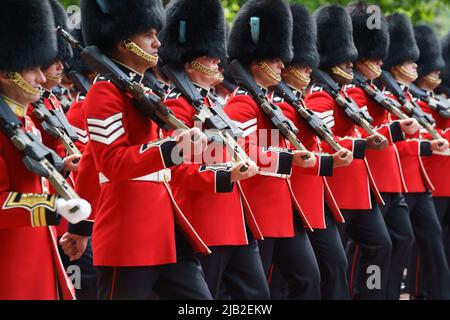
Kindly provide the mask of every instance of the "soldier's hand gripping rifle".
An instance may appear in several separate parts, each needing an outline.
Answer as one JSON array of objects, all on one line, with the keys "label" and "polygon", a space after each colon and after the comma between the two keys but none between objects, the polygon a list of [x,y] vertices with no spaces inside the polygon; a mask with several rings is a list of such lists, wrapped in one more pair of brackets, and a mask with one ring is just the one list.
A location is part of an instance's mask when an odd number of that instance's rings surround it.
[{"label": "soldier's hand gripping rifle", "polygon": [[431,109],[437,111],[439,115],[446,119],[450,118],[450,101],[441,97],[437,96],[429,96],[426,91],[420,88],[413,84],[409,84],[409,91],[414,97],[422,100],[426,102]]},{"label": "soldier's hand gripping rifle", "polygon": [[116,87],[132,96],[134,100],[134,104],[144,115],[152,120],[161,128],[166,131],[179,129],[188,130],[189,128],[173,114],[167,106],[166,107],[158,96],[147,93],[144,87],[140,84],[131,80],[111,59],[106,56],[95,46],[82,47],[80,43],[67,32],[58,26],[57,33],[73,47],[79,50],[81,58],[96,72],[100,74],[113,83]]},{"label": "soldier's hand gripping rifle", "polygon": [[41,124],[44,131],[48,134],[54,138],[59,140],[62,144],[69,155],[80,155],[80,152],[74,143],[79,138],[77,134],[72,127],[65,116],[62,111],[58,110],[49,110],[44,104],[42,100],[32,103],[34,116],[39,120]]},{"label": "soldier's hand gripping rifle", "polygon": [[[233,60],[229,65],[230,70],[233,77],[237,84],[247,90],[250,95],[273,124],[291,144],[297,151],[308,151],[297,137],[298,130],[294,124],[285,116],[279,107],[269,101],[264,93],[254,80],[249,73],[241,64],[238,60]],[[310,155],[303,155],[301,159],[305,160],[309,159]]]},{"label": "soldier's hand gripping rifle", "polygon": [[[376,131],[371,124],[373,121],[367,110],[364,110],[358,107],[354,100],[346,96],[341,93],[341,89],[338,83],[333,79],[328,74],[321,70],[316,69],[312,72],[312,76],[315,82],[323,86],[324,90],[333,97],[339,107],[343,109],[345,113],[353,122],[355,124],[363,128],[370,136],[377,135]],[[374,140],[377,143],[381,143],[381,137]]]},{"label": "soldier's hand gripping rifle", "polygon": [[433,125],[435,121],[434,120],[431,115],[427,114],[414,102],[408,100],[405,94],[399,85],[389,72],[383,70],[381,77],[381,81],[386,87],[398,100],[407,114],[411,117],[415,118],[418,122],[430,135],[434,140],[442,139],[441,135],[434,129]]},{"label": "soldier's hand gripping rifle", "polygon": [[[195,108],[196,112],[195,120],[200,121],[205,127],[205,128],[213,131],[225,145],[233,151],[233,157],[236,162],[242,162],[249,163],[252,161],[244,150],[239,144],[236,139],[240,134],[232,121],[221,108],[214,105],[209,107],[203,102],[205,101],[184,71],[171,68],[166,64],[162,69],[166,77],[170,79],[176,88],[177,88],[181,91],[182,95],[187,101],[191,105]],[[248,165],[244,164],[239,171],[244,172],[248,169]]]},{"label": "soldier's hand gripping rifle", "polygon": [[[2,97],[0,97],[0,129],[11,141],[14,147],[23,154],[23,162],[27,169],[36,174],[49,180],[49,181],[59,195],[65,200],[78,199],[80,198],[59,171],[63,170],[64,164],[63,160],[52,150],[43,145],[34,134],[22,131],[22,124],[10,108]],[[78,210],[78,207],[73,207],[71,212]]]},{"label": "soldier's hand gripping rifle", "polygon": [[[303,105],[302,101],[300,101],[292,90],[283,80],[279,84],[273,87],[274,91],[278,94],[291,105],[293,106],[301,117],[314,132],[318,136],[329,144],[333,150],[337,152],[341,150],[342,148],[336,141],[333,137],[333,134],[325,123],[312,111],[308,109]],[[342,155],[343,159],[346,155],[345,153]]]}]

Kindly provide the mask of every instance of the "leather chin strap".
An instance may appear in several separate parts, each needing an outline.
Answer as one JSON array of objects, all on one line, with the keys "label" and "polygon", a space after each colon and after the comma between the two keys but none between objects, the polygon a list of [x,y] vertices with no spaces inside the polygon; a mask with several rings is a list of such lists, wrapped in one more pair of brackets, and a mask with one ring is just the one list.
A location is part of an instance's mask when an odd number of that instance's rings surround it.
[{"label": "leather chin strap", "polygon": [[332,73],[341,77],[347,80],[353,81],[353,75],[348,73],[344,71],[340,68],[337,66],[335,66],[331,68]]},{"label": "leather chin strap", "polygon": [[378,66],[370,62],[366,61],[364,61],[363,64],[370,70],[374,73],[375,73],[377,77],[381,76],[382,72],[382,69]]},{"label": "leather chin strap", "polygon": [[42,88],[35,88],[30,85],[19,73],[15,72],[9,72],[8,75],[9,80],[16,84],[21,90],[30,95],[37,96],[37,95],[41,95],[42,91]]},{"label": "leather chin strap", "polygon": [[288,67],[286,68],[289,73],[297,79],[306,84],[307,85],[309,84],[311,80],[310,76],[307,75],[298,70],[297,68],[293,67]]},{"label": "leather chin strap", "polygon": [[159,60],[159,56],[156,54],[153,55],[149,54],[137,45],[137,44],[130,40],[126,40],[125,39],[124,44],[127,50],[131,52],[145,60],[155,65],[157,65],[157,64]]},{"label": "leather chin strap", "polygon": [[279,75],[272,70],[266,62],[261,61],[256,64],[267,74],[267,75],[276,81],[279,82],[282,80],[281,75]]},{"label": "leather chin strap", "polygon": [[200,72],[211,76],[215,76],[219,77],[220,73],[221,74],[218,70],[214,70],[202,64],[196,60],[194,60],[190,62],[190,66],[194,69]]}]

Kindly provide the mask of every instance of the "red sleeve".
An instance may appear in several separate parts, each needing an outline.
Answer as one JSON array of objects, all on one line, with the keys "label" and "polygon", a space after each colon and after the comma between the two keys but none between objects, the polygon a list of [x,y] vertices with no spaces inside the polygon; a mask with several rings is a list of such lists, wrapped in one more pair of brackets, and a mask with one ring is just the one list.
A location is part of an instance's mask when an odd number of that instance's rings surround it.
[{"label": "red sleeve", "polygon": [[[389,118],[387,116],[387,111],[374,100],[368,96],[368,94],[361,88],[355,86],[351,86],[346,88],[347,94],[355,101],[359,108],[365,108],[373,118],[374,120],[373,124],[377,132],[387,138],[391,144],[405,139],[405,137],[398,122],[399,121],[389,121]],[[369,136],[365,130],[361,130],[362,136],[366,138]]]},{"label": "red sleeve", "polygon": [[230,98],[225,106],[225,111],[243,133],[242,138],[239,139],[240,144],[243,145],[246,152],[260,168],[260,170],[269,174],[291,175],[293,155],[291,151],[285,148],[273,147],[269,145],[265,146],[260,145],[260,139],[262,135],[268,134],[259,122],[261,122],[260,113],[256,104],[250,96],[242,94]]},{"label": "red sleeve", "polygon": [[129,98],[118,90],[111,82],[97,82],[90,90],[84,103],[90,141],[98,169],[109,181],[126,180],[150,174],[172,166],[181,159],[172,157],[172,151],[176,146],[174,139],[166,139],[135,145],[129,140],[128,127],[134,125],[127,122],[127,107],[133,107]]},{"label": "red sleeve", "polygon": [[[204,158],[198,163],[183,163],[171,169],[174,183],[180,183],[184,188],[201,191],[212,192],[231,192],[233,188],[233,184],[231,181],[231,166],[222,165],[222,166],[215,165]],[[168,99],[164,102],[172,111],[176,117],[185,123],[190,129],[194,126],[193,118],[195,111],[191,105],[182,97],[178,96],[172,99]],[[219,147],[217,151],[222,152],[223,147],[216,144],[210,143],[205,152],[206,155],[215,148]],[[164,134],[169,137],[173,132],[169,132]],[[219,162],[224,163],[228,159],[224,158]]]},{"label": "red sleeve", "polygon": [[86,145],[89,139],[86,127],[86,119],[84,114],[83,105],[84,100],[80,101],[74,102],[70,108],[66,115],[68,121],[72,126],[74,130],[78,136],[78,140],[75,141],[75,144],[79,151],[83,154]]},{"label": "red sleeve", "polygon": [[[54,213],[56,196],[45,194],[25,193],[15,192],[11,190],[10,179],[7,166],[4,158],[0,155],[0,202],[1,206],[0,213],[0,229],[24,227],[38,227],[42,226],[55,225],[59,224],[58,216]],[[30,181],[36,178],[30,172],[30,174]]]},{"label": "red sleeve", "polygon": [[[334,115],[335,111],[335,101],[329,94],[322,90],[314,91],[314,87],[305,97],[305,103],[308,108],[316,113],[329,127],[332,132],[334,132],[335,119]],[[351,151],[356,159],[363,159],[365,156],[366,143],[364,139],[352,137],[342,137],[334,135],[334,139],[343,147]],[[333,149],[326,143],[321,144],[327,153],[333,153]]]}]

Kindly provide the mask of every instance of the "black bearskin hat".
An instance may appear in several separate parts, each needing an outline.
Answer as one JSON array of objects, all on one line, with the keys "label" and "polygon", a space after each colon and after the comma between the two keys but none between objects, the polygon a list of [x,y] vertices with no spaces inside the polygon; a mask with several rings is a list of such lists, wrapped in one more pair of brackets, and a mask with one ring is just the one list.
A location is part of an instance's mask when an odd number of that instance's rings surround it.
[{"label": "black bearskin hat", "polygon": [[172,0],[166,8],[166,25],[160,34],[160,38],[162,45],[159,51],[163,63],[176,67],[181,67],[187,62],[201,56],[206,56],[216,58],[225,59],[226,55],[225,41],[226,39],[226,26],[224,12],[221,4],[219,0]]},{"label": "black bearskin hat", "polygon": [[[61,26],[64,30],[68,30],[67,21],[68,18],[65,10],[60,3],[56,0],[49,0],[53,13],[55,23],[55,27]],[[72,56],[72,49],[69,43],[61,37],[57,37],[58,54],[56,59],[62,61],[68,61]]]},{"label": "black bearskin hat", "polygon": [[39,66],[46,67],[54,61],[57,51],[57,44],[53,14],[50,5],[47,0],[23,0],[19,1],[15,0],[3,0],[0,12],[0,70],[11,72],[19,72]]},{"label": "black bearskin hat", "polygon": [[292,41],[294,52],[294,57],[291,62],[291,65],[306,66],[313,68],[317,68],[319,64],[320,59],[317,47],[317,27],[314,19],[311,13],[302,5],[298,4],[290,5],[293,18],[293,37]]},{"label": "black bearskin hat", "polygon": [[318,49],[320,56],[320,68],[326,69],[348,61],[354,61],[358,58],[358,53],[353,41],[353,31],[352,22],[350,16],[343,6],[335,4],[330,5],[326,5],[318,9],[314,14],[316,21],[318,33]]},{"label": "black bearskin hat", "polygon": [[358,52],[358,60],[383,60],[387,57],[389,46],[389,35],[388,24],[384,15],[381,15],[380,28],[369,28],[368,23],[373,13],[368,13],[367,10],[369,5],[363,2],[359,2],[349,6],[347,9],[351,16],[353,27],[353,40]]},{"label": "black bearskin hat", "polygon": [[442,56],[444,60],[445,64],[445,68],[443,70],[441,74],[442,83],[441,84],[437,89],[438,92],[442,92],[445,93],[450,99],[450,33],[449,33],[442,39],[441,43],[442,51]]},{"label": "black bearskin hat", "polygon": [[228,54],[231,59],[237,59],[244,65],[249,65],[251,61],[268,60],[279,58],[285,63],[289,63],[293,59],[292,36],[292,30],[293,26],[292,15],[288,5],[284,0],[249,0],[242,6],[233,23],[228,40]]},{"label": "black bearskin hat", "polygon": [[414,29],[415,38],[420,52],[419,60],[417,61],[418,67],[418,74],[419,78],[420,78],[434,71],[441,71],[445,67],[445,63],[442,57],[441,46],[440,42],[434,30],[429,26],[425,24],[418,24]]},{"label": "black bearskin hat", "polygon": [[[70,69],[69,71],[75,71],[81,74],[85,75],[93,71],[84,61],[81,57],[80,54],[81,54],[80,50],[76,49],[75,49],[73,53],[73,57],[68,62]],[[79,42],[81,46],[85,46],[84,38],[83,38],[81,29],[77,28],[79,29],[74,29],[70,32],[73,37]]]},{"label": "black bearskin hat", "polygon": [[384,63],[383,67],[385,70],[389,70],[393,67],[408,61],[417,61],[419,57],[419,50],[414,35],[412,24],[408,17],[403,14],[395,13],[387,17],[390,38],[390,42],[388,56]]},{"label": "black bearskin hat", "polygon": [[81,22],[83,35],[87,45],[95,45],[107,54],[111,52],[119,42],[126,40],[136,34],[147,31],[154,27],[158,32],[163,28],[165,20],[165,15],[163,6],[160,0],[81,0]]}]

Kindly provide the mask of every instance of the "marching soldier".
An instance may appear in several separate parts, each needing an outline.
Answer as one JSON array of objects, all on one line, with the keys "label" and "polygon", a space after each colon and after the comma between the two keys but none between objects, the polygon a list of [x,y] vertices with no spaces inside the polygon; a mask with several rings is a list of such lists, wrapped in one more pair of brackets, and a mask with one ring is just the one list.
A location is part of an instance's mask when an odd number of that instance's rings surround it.
[{"label": "marching soldier", "polygon": [[[273,101],[280,106],[286,116],[296,125],[299,130],[297,134],[308,150],[319,153],[315,167],[306,169],[294,167],[291,175],[292,188],[314,232],[309,232],[308,235],[316,256],[321,274],[321,295],[324,300],[334,299],[338,300],[349,299],[349,294],[347,276],[347,261],[344,249],[341,242],[336,224],[345,222],[343,218],[326,181],[324,177],[332,175],[334,167],[348,166],[353,158],[351,152],[344,148],[331,155],[323,153],[320,140],[316,137],[314,132],[301,117],[295,108],[280,96],[275,95]],[[303,5],[292,5],[291,9],[293,17],[293,38],[294,58],[283,70],[282,75],[283,79],[296,95],[297,101],[307,108],[303,101],[303,92],[309,84],[311,70],[319,65],[319,56],[316,45],[317,35],[316,25],[312,16]]]},{"label": "marching soldier", "polygon": [[[243,191],[257,220],[264,239],[259,242],[260,253],[264,269],[268,277],[272,263],[278,268],[288,284],[287,299],[320,299],[320,272],[305,229],[312,229],[298,202],[289,179],[293,165],[305,168],[314,167],[316,158],[308,151],[290,151],[283,137],[277,135],[278,131],[260,107],[244,88],[238,87],[229,99],[224,110],[244,132],[245,144],[249,153],[257,158],[256,162],[263,172],[241,183]],[[231,59],[237,59],[250,74],[259,87],[266,95],[269,87],[277,84],[281,79],[281,72],[284,62],[289,62],[292,58],[292,15],[286,3],[281,0],[250,0],[244,4],[235,19],[228,40],[228,53]],[[264,169],[267,165],[265,157],[269,159],[269,164],[276,164],[276,173],[267,172],[264,176]]]},{"label": "marching soldier", "polygon": [[[389,277],[386,292],[386,299],[397,301],[400,297],[400,287],[404,269],[408,262],[412,247],[414,235],[406,203],[402,194],[406,189],[403,173],[399,164],[400,160],[395,145],[397,141],[405,140],[404,134],[413,134],[418,131],[419,125],[415,119],[408,119],[392,121],[392,115],[377,102],[355,81],[356,85],[348,85],[345,90],[352,99],[357,103],[360,108],[366,108],[373,119],[373,124],[379,133],[388,139],[389,144],[384,150],[366,150],[366,156],[371,172],[385,204],[379,207],[386,223],[393,246],[390,268],[386,271]],[[372,82],[380,76],[382,71],[381,66],[388,53],[389,43],[389,34],[387,22],[384,16],[381,17],[381,29],[368,29],[367,24],[370,15],[367,11],[368,4],[360,4],[348,7],[352,19],[354,42],[358,51],[358,59],[355,65],[355,72],[366,79],[363,85],[367,85],[374,90],[378,90]]]},{"label": "marching soldier", "polygon": [[[58,253],[56,238],[56,231],[53,226],[59,223],[59,214],[75,223],[89,215],[90,211],[89,203],[81,199],[70,200],[56,199],[56,195],[45,193],[44,186],[47,182],[27,169],[22,160],[24,155],[15,148],[7,136],[3,132],[0,136],[1,153],[0,158],[0,200],[1,204],[0,225],[0,238],[3,244],[0,253],[0,299],[75,299],[73,287],[65,272]],[[51,8],[48,1],[3,1],[4,8],[0,12],[1,29],[0,44],[3,49],[0,54],[0,96],[24,127],[18,129],[40,137],[40,133],[27,114],[27,105],[38,100],[41,94],[40,87],[47,80],[39,67],[50,64],[56,55],[55,27]],[[17,21],[17,12],[21,13],[22,21]],[[2,105],[2,116],[7,114]]]},{"label": "marching soldier", "polygon": [[[158,128],[134,106],[133,99],[110,82],[100,80],[91,87],[84,103],[91,148],[97,173],[101,184],[100,196],[97,203],[93,236],[94,265],[98,268],[98,293],[100,299],[150,299],[156,292],[161,298],[182,299],[211,299],[200,265],[188,244],[188,240],[196,251],[210,252],[174,201],[172,194],[168,185],[169,173],[167,169],[183,161],[179,153],[187,154],[190,150],[181,146],[196,136],[197,140],[187,145],[192,148],[203,150],[206,138],[198,129],[187,130],[173,138],[159,139]],[[159,41],[156,33],[162,29],[165,19],[161,0],[96,1],[92,0],[81,0],[83,35],[87,45],[95,45],[108,56],[136,83],[141,83],[145,71],[157,64]]]},{"label": "marching soldier", "polygon": [[[327,123],[342,146],[351,149],[354,159],[350,166],[335,169],[332,177],[326,178],[346,221],[340,228],[342,238],[348,235],[358,246],[359,264],[354,260],[349,260],[350,273],[349,278],[352,298],[359,299],[384,299],[387,281],[392,245],[386,226],[377,203],[382,201],[365,158],[365,149],[382,149],[386,143],[386,139],[378,134],[374,134],[364,139],[361,134],[362,129],[357,127],[323,86],[315,84],[310,90],[306,97],[305,102],[308,107],[315,112]],[[352,23],[349,15],[344,8],[338,5],[327,5],[317,10],[315,16],[318,29],[318,45],[320,56],[320,69],[328,73],[342,88],[339,94],[345,96],[344,85],[349,84],[353,78],[352,67],[358,53],[352,39]],[[381,289],[370,290],[366,284],[368,266],[377,265],[381,271]]]},{"label": "marching soldier", "polygon": [[441,77],[442,81],[441,83],[436,90],[436,92],[440,94],[443,97],[449,100],[450,100],[450,33],[449,33],[441,40],[442,48],[442,54],[445,61],[446,65],[444,69],[441,73]]},{"label": "marching soldier", "polygon": [[[220,298],[221,287],[226,287],[230,299],[270,299],[269,292],[262,265],[256,240],[261,240],[262,236],[257,223],[246,198],[242,193],[239,181],[250,178],[256,174],[257,168],[253,161],[233,163],[228,162],[231,156],[228,150],[222,150],[213,141],[205,151],[203,163],[182,164],[172,169],[172,184],[175,198],[181,208],[212,252],[211,256],[199,256],[207,283],[214,298]],[[162,43],[161,56],[164,63],[172,68],[185,72],[203,98],[206,107],[218,107],[210,97],[215,94],[213,86],[221,75],[217,68],[221,57],[225,57],[225,21],[223,9],[219,0],[174,0],[167,7],[167,24],[160,37]],[[181,121],[190,127],[194,127],[194,120],[197,113],[195,108],[188,103],[178,88],[174,87],[167,96],[165,103]],[[244,165],[249,166],[245,172],[240,171]],[[184,29],[180,29],[180,25],[185,25]]]},{"label": "marching soldier", "polygon": [[[421,24],[414,27],[414,34],[420,53],[417,63],[418,77],[416,81],[417,86],[425,91],[427,97],[414,97],[414,101],[418,104],[423,111],[431,115],[436,122],[436,128],[441,135],[448,140],[448,136],[445,131],[450,127],[450,113],[446,114],[444,110],[434,109],[432,100],[436,99],[435,95],[433,90],[440,84],[440,72],[446,67],[442,55],[441,48],[438,37],[432,28],[425,24]],[[434,187],[432,191],[434,206],[440,222],[443,234],[443,239],[445,239],[444,231],[447,227],[446,224],[450,216],[446,216],[446,209],[450,194],[449,175],[447,170],[441,170],[450,164],[449,149],[445,152],[433,152],[432,157],[423,157],[422,160],[426,171]],[[424,289],[422,263],[416,263],[422,260],[418,252],[417,248],[414,249],[411,259],[410,269],[408,267],[408,285],[415,297],[424,297]]]},{"label": "marching soldier", "polygon": [[[400,163],[406,186],[405,197],[409,211],[416,242],[419,248],[424,274],[424,281],[428,298],[435,299],[448,299],[450,292],[450,277],[443,247],[442,232],[432,199],[431,192],[433,186],[423,165],[421,156],[431,156],[433,152],[443,152],[448,149],[448,141],[441,139],[431,141],[422,139],[420,132],[412,135],[406,135],[407,139],[396,143],[400,158]],[[412,101],[412,97],[407,86],[417,79],[417,61],[420,53],[415,40],[412,26],[410,21],[404,14],[393,14],[387,18],[389,26],[390,44],[387,58],[382,67],[391,73],[402,89],[408,101]],[[408,277],[416,276],[408,270]],[[392,98],[396,98],[391,92],[386,91]]]}]

